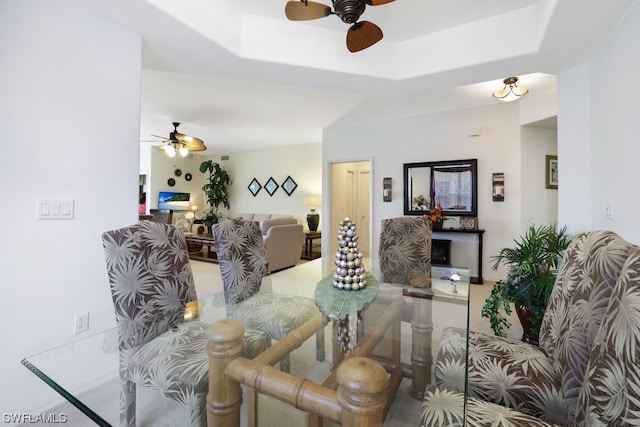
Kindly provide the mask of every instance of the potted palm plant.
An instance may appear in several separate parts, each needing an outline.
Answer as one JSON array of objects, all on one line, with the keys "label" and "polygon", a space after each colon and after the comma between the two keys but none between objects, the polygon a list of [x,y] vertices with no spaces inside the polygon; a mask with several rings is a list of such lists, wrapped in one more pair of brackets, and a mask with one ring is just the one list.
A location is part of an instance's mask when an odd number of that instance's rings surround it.
[{"label": "potted palm plant", "polygon": [[565,227],[558,230],[555,225],[530,226],[526,232],[514,241],[515,246],[501,249],[497,255],[491,257],[494,262],[492,267],[495,271],[502,263],[507,269],[506,279],[497,281],[482,309],[482,316],[488,318],[492,329],[497,336],[505,336],[507,330],[511,325],[506,316],[512,314],[512,303],[524,330],[522,341],[537,345],[540,326],[557,274],[557,267],[563,253],[571,242]]},{"label": "potted palm plant", "polygon": [[229,195],[227,187],[231,181],[229,174],[216,162],[208,160],[201,163],[199,170],[203,173],[209,173],[206,182],[202,188],[205,194],[205,197],[209,205],[208,209],[204,211],[203,223],[209,231],[212,225],[219,222],[222,217],[220,210],[220,205],[228,209],[230,207],[229,202]]}]

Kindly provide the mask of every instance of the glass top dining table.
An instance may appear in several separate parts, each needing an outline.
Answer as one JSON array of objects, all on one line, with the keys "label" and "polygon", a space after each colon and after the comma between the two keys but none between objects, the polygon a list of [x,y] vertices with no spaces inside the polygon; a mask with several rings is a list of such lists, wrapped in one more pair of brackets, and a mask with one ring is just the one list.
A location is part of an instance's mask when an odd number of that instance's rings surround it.
[{"label": "glass top dining table", "polygon": [[[332,258],[324,257],[266,276],[259,291],[314,298],[322,313],[328,331],[327,338],[329,356],[323,366],[314,360],[313,371],[317,376],[319,366],[324,369],[321,379],[330,374],[367,333],[367,329],[388,310],[392,302],[399,299],[403,301],[401,312],[403,324],[399,346],[403,365],[414,407],[419,408],[426,385],[433,383],[433,361],[436,357],[440,337],[443,329],[451,325],[468,330],[469,268],[432,265],[430,288],[420,288],[383,282],[379,266],[375,260],[364,258],[370,282],[369,288],[375,288],[371,299],[349,310],[343,306],[355,298],[367,298],[362,291],[327,290],[336,267]],[[64,398],[62,405],[72,406],[100,426],[118,425],[119,416],[118,355],[117,328],[112,328],[24,358],[22,364]],[[227,318],[227,309],[221,289],[208,295],[198,295],[197,312],[187,310],[184,320],[210,323]],[[294,351],[291,361],[291,374],[304,377],[310,375],[308,366],[296,360]],[[340,328],[349,327],[349,317],[353,328],[354,321],[359,329],[357,333],[339,339]],[[391,344],[387,343],[387,349],[384,345],[376,346],[376,351],[384,358]],[[326,299],[339,298],[339,304],[333,306]],[[301,361],[310,358],[300,352]],[[323,381],[313,376],[310,381]],[[164,399],[158,392],[158,398]]]}]

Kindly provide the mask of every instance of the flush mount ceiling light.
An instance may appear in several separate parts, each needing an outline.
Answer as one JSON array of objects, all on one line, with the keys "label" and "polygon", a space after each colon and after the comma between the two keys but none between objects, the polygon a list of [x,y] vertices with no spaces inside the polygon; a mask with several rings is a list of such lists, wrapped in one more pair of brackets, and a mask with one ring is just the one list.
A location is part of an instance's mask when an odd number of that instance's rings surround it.
[{"label": "flush mount ceiling light", "polygon": [[168,139],[154,134],[153,136],[168,142],[158,148],[163,151],[170,157],[175,157],[178,153],[181,157],[185,157],[192,151],[203,151],[207,148],[201,139],[183,134],[178,132],[177,127],[181,124],[178,122],[173,122],[174,130],[170,134]]},{"label": "flush mount ceiling light", "polygon": [[510,102],[518,99],[524,95],[528,93],[528,89],[522,87],[518,87],[516,83],[517,83],[518,79],[517,77],[509,77],[503,80],[503,82],[505,84],[504,88],[498,91],[493,93],[493,97],[505,102]]}]

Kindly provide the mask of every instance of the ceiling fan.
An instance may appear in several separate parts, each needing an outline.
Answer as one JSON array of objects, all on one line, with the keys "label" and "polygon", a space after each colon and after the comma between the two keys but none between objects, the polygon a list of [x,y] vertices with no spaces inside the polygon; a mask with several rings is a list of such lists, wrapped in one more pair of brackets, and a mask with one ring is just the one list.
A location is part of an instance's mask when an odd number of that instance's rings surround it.
[{"label": "ceiling fan", "polygon": [[170,133],[169,138],[156,135],[151,135],[162,139],[168,143],[159,147],[159,149],[165,151],[169,157],[174,157],[178,153],[181,157],[186,157],[190,151],[205,151],[207,148],[202,140],[198,138],[179,133],[177,129],[180,124],[179,122],[173,122],[174,130]]},{"label": "ceiling fan", "polygon": [[350,52],[357,52],[365,49],[380,41],[383,37],[382,30],[376,25],[368,21],[357,21],[365,10],[367,5],[376,6],[392,2],[393,0],[332,0],[333,9],[325,4],[307,0],[292,0],[287,2],[285,9],[285,14],[288,19],[297,21],[318,19],[331,15],[336,15],[344,22],[348,24],[352,24],[347,33],[346,42],[347,47]]}]

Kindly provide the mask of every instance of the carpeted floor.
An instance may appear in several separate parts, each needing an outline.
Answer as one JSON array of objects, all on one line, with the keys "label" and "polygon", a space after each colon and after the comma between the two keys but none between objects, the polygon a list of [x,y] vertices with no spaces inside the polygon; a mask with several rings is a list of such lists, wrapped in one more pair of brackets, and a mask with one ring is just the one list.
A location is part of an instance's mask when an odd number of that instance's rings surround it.
[{"label": "carpeted floor", "polygon": [[[154,392],[140,387],[138,391],[138,426],[175,427],[185,425],[185,421],[188,417],[184,407]],[[81,400],[90,408],[100,408],[99,413],[114,426],[118,425],[118,379],[114,378],[101,386],[83,393]],[[421,403],[409,396],[410,380],[405,379],[385,420],[385,426],[395,427],[414,425],[418,422]],[[300,426],[305,424],[306,414],[264,397],[260,404],[260,427],[275,427]],[[330,360],[318,363],[315,359],[315,340],[309,340],[291,356],[292,372],[299,375],[303,375],[317,383],[321,383],[329,371]],[[222,290],[218,264],[195,261],[191,262],[199,298],[205,298]],[[470,289],[469,329],[492,333],[487,320],[481,317],[480,312],[483,302],[489,294],[493,283],[487,282],[483,285],[472,285]],[[66,414],[67,418],[65,425],[76,427],[92,425],[91,421],[77,409],[66,402],[46,412]],[[522,333],[515,316],[508,336],[519,339]],[[326,326],[326,349],[331,348],[331,335],[330,326]],[[435,347],[439,340],[439,330],[436,326],[433,333]],[[403,323],[403,334],[411,334],[410,325]],[[434,312],[434,317],[447,318],[447,313],[438,314]],[[244,410],[242,424],[245,425]]]}]

